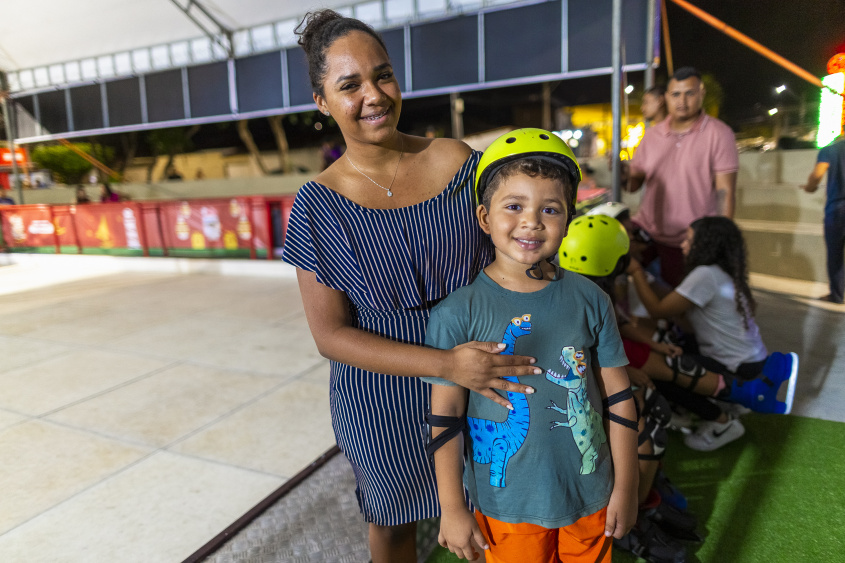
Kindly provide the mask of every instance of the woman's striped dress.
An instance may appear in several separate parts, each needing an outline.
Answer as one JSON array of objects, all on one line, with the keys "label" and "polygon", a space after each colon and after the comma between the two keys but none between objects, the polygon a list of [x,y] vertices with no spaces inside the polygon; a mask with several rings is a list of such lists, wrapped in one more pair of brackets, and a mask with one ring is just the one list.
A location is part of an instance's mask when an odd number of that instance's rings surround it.
[{"label": "woman's striped dress", "polygon": [[[443,191],[432,199],[401,209],[371,209],[360,206],[318,183],[309,182],[299,190],[290,217],[282,260],[316,274],[318,282],[347,294],[355,327],[399,341],[422,345],[431,308],[453,290],[469,283],[492,258],[492,246],[477,224],[474,213],[473,182],[480,153],[474,152]],[[367,521],[383,525],[396,525],[439,515],[433,471],[423,450],[426,431],[423,414],[428,410],[430,386],[418,379],[374,373],[331,361],[330,401],[333,427],[339,447],[351,462],[356,476],[358,504]]]}]

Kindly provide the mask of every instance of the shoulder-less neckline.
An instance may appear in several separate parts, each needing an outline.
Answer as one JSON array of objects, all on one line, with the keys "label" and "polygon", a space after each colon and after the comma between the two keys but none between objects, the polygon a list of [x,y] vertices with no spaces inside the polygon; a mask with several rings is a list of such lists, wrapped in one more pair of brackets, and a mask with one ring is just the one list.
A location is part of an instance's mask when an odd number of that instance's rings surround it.
[{"label": "shoulder-less neckline", "polygon": [[473,151],[456,172],[452,178],[440,192],[432,197],[410,205],[394,208],[373,208],[362,205],[352,200],[329,187],[315,180],[309,181],[308,184],[318,187],[327,192],[338,200],[358,209],[368,212],[385,212],[409,210],[424,205],[430,204],[443,197],[450,188],[463,176],[462,172],[475,155],[475,151]]}]

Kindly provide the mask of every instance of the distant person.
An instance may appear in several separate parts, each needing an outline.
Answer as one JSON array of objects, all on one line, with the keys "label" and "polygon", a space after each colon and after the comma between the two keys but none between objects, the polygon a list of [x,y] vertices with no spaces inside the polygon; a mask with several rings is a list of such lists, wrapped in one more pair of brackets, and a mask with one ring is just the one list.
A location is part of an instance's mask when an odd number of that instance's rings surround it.
[{"label": "distant person", "polygon": [[77,185],[76,192],[76,204],[83,204],[90,203],[90,199],[88,196],[84,186],[80,184],[81,185]]},{"label": "distant person", "polygon": [[665,96],[666,88],[658,85],[647,89],[643,95],[641,106],[641,111],[644,119],[653,125],[662,121],[667,117],[667,113]]},{"label": "distant person", "polygon": [[198,168],[196,171],[195,176],[195,180],[202,180],[206,177],[204,172],[202,168]]},{"label": "distant person", "polygon": [[684,262],[681,247],[687,229],[694,220],[707,216],[720,215],[732,218],[734,213],[736,176],[738,168],[738,153],[733,132],[727,124],[702,112],[705,89],[698,71],[691,67],[684,67],[677,70],[669,82],[666,93],[668,118],[647,130],[630,164],[626,191],[635,192],[646,185],[639,210],[633,218],[633,223],[647,231],[654,241],[653,247],[643,256],[644,264],[659,258],[661,278],[672,286],[677,286],[684,277]]},{"label": "distant person", "polygon": [[101,190],[101,203],[121,202],[121,196],[117,193],[113,191],[108,183],[103,183]]},{"label": "distant person", "polygon": [[800,187],[805,191],[811,193],[816,191],[823,177],[827,174],[827,184],[826,203],[824,213],[824,234],[827,251],[827,267],[830,292],[819,299],[833,303],[842,304],[845,290],[845,229],[845,136],[840,135],[830,144],[820,149],[815,167],[809,176],[807,184]]},{"label": "distant person", "polygon": [[183,181],[183,175],[174,167],[172,166],[167,168],[165,176],[167,180],[172,181]]},{"label": "distant person", "polygon": [[323,166],[323,170],[327,169],[327,168],[341,157],[343,153],[340,143],[327,141],[322,144],[321,151]]}]

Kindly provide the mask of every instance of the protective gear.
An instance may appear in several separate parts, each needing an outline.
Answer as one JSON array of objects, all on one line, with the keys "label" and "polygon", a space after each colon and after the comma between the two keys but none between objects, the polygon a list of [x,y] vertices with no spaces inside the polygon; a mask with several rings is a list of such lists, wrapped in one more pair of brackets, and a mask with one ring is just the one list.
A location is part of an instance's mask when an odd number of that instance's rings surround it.
[{"label": "protective gear", "polygon": [[586,214],[590,216],[600,215],[610,217],[621,221],[620,216],[626,213],[630,216],[630,210],[628,206],[622,203],[610,201],[596,206],[589,210]]},{"label": "protective gear", "polygon": [[602,401],[604,409],[604,417],[614,422],[636,431],[638,430],[638,426],[637,421],[632,421],[614,413],[609,410],[610,406],[630,399],[634,399],[631,388],[629,387],[608,397]]},{"label": "protective gear", "polygon": [[598,215],[591,216],[587,215],[575,219],[569,227],[567,236],[563,239],[559,252],[559,262],[562,268],[585,275],[596,277],[614,276],[622,273],[627,267],[630,242],[626,231],[619,221],[610,217]]},{"label": "protective gear", "polygon": [[688,376],[691,380],[686,387],[689,391],[694,391],[700,379],[707,373],[705,368],[698,363],[693,357],[686,355],[682,355],[674,357],[666,356],[665,359],[667,365],[672,368],[673,372],[672,383],[677,384],[678,375],[681,374]]},{"label": "protective gear", "polygon": [[678,489],[660,468],[657,472],[654,479],[654,488],[662,498],[663,502],[668,504],[681,511],[685,511],[688,506],[688,501],[684,494]]},{"label": "protective gear", "polygon": [[650,520],[644,513],[640,511],[636,524],[627,535],[620,539],[614,539],[614,547],[631,552],[638,557],[643,559],[650,563],[686,563],[687,559],[686,549],[680,542],[665,532],[655,523]]},{"label": "protective gear", "polygon": [[[434,453],[440,448],[456,436],[466,430],[467,426],[466,417],[455,417],[435,415],[426,412],[425,419],[429,427],[428,440],[425,449],[430,461],[433,462]],[[436,437],[432,436],[431,427],[442,427],[446,429]]]},{"label": "protective gear", "polygon": [[646,460],[658,460],[662,458],[668,441],[666,429],[671,419],[671,407],[667,399],[658,392],[650,388],[645,390],[645,400],[641,415],[645,420],[645,425],[638,437],[638,446],[642,446],[645,442],[650,441],[652,445],[653,454],[638,454],[639,459]]},{"label": "protective gear", "polygon": [[502,166],[517,160],[530,157],[547,161],[565,169],[570,177],[572,185],[572,196],[568,211],[570,221],[574,215],[577,196],[577,187],[582,178],[581,169],[569,145],[562,139],[553,133],[542,129],[532,128],[525,128],[512,131],[497,138],[484,152],[477,167],[475,182],[475,192],[479,205],[483,199],[483,195],[489,183]]},{"label": "protective gear", "polygon": [[[662,500],[656,505],[641,511],[641,515],[655,524],[672,537],[678,540],[694,542],[703,542],[703,537],[696,532],[697,524],[697,518],[693,515],[685,511],[681,511],[662,501]],[[652,493],[657,494],[653,489]]]}]

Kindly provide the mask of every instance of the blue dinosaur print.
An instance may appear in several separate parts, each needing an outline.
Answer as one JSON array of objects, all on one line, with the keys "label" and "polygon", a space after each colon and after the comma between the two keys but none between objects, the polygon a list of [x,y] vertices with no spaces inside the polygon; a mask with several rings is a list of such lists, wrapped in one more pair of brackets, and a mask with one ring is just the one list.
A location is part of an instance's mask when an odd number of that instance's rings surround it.
[{"label": "blue dinosaur print", "polygon": [[571,429],[573,438],[582,456],[580,473],[584,475],[593,473],[596,469],[596,463],[601,445],[607,441],[603,428],[601,415],[594,410],[586,394],[586,386],[583,381],[586,368],[583,351],[575,351],[574,347],[568,346],[562,349],[560,360],[565,369],[563,376],[550,370],[546,371],[546,379],[568,390],[566,409],[560,408],[551,400],[552,405],[547,408],[568,416],[567,422],[555,421],[550,428],[567,427]]},{"label": "blue dinosaur print", "polygon": [[[506,486],[505,477],[508,462],[517,452],[524,442],[529,429],[529,407],[525,394],[507,392],[507,397],[514,408],[503,423],[471,417],[467,418],[473,449],[473,458],[476,463],[490,464],[490,486],[502,488]],[[505,331],[502,342],[507,346],[500,354],[513,355],[516,339],[531,332],[530,313],[512,319]],[[503,379],[518,383],[518,378],[507,376]]]}]

